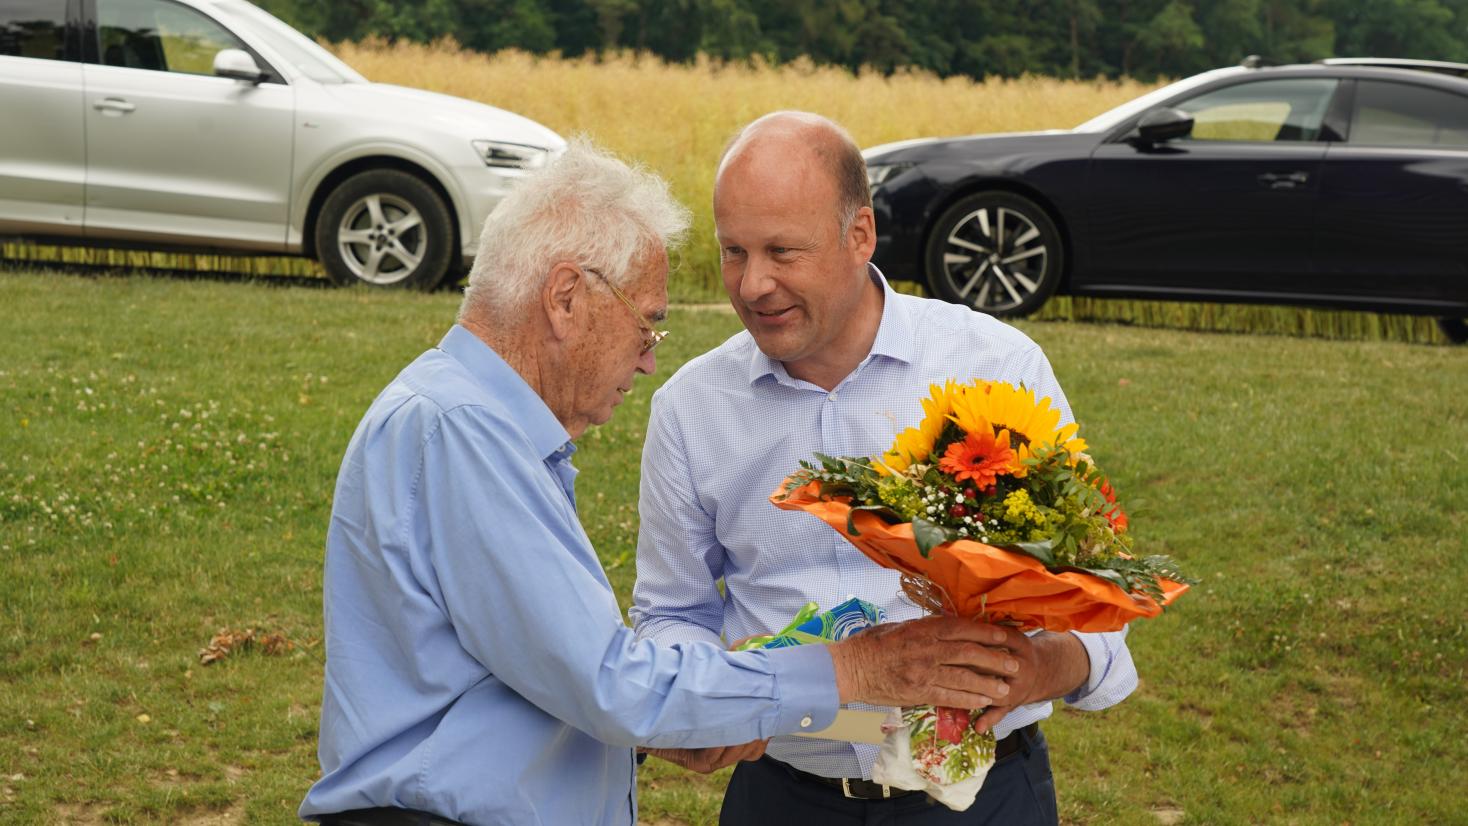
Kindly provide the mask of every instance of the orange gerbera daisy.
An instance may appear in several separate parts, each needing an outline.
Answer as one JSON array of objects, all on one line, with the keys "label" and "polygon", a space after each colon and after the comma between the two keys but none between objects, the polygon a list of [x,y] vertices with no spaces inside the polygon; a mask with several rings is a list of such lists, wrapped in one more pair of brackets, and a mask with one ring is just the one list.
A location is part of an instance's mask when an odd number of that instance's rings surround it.
[{"label": "orange gerbera daisy", "polygon": [[1009,475],[1016,461],[1009,432],[1003,429],[997,434],[987,428],[969,433],[964,440],[951,443],[939,463],[940,470],[953,475],[957,481],[972,480],[976,486],[986,491],[994,489],[998,475]]},{"label": "orange gerbera daisy", "polygon": [[1041,445],[1050,444],[1063,447],[1073,455],[1085,450],[1086,442],[1075,435],[1079,426],[1073,423],[1063,426],[1059,424],[1061,414],[1048,397],[1036,400],[1036,392],[1005,383],[979,381],[972,385],[962,386],[954,398],[951,420],[967,434],[991,429],[997,433],[1002,429],[1008,431],[1014,453],[1011,473],[1017,477],[1027,476],[1028,468],[1022,463]]}]

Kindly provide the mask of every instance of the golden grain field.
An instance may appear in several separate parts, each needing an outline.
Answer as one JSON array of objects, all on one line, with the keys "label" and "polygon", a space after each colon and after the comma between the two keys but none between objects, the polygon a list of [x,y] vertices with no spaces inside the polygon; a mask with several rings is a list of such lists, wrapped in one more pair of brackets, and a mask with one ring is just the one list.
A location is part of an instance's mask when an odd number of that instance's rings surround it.
[{"label": "golden grain field", "polygon": [[674,293],[693,298],[700,287],[715,288],[716,246],[712,239],[711,197],[713,171],[723,145],[737,128],[762,114],[781,109],[802,109],[828,116],[845,125],[862,147],[916,137],[1071,127],[1154,87],[1131,81],[1076,82],[1037,77],[976,81],[914,72],[885,77],[872,72],[859,75],[805,61],[780,66],[740,64],[719,65],[705,59],[691,65],[669,64],[651,56],[628,54],[570,59],[542,58],[511,51],[488,55],[465,51],[450,42],[429,44],[368,42],[336,46],[340,57],[372,80],[422,88],[476,100],[523,114],[567,136],[584,135],[629,159],[640,161],[669,180],[675,194],[695,212],[695,226],[675,279]]},{"label": "golden grain field", "polygon": [[[665,176],[677,197],[694,211],[694,226],[688,244],[675,256],[669,296],[679,302],[722,301],[711,215],[712,176],[722,146],[737,128],[766,112],[802,108],[843,122],[862,147],[909,138],[1071,127],[1158,86],[1129,80],[1074,81],[1035,76],[976,80],[908,71],[889,76],[816,66],[805,60],[779,66],[760,63],[720,64],[703,58],[692,64],[668,64],[653,56],[625,53],[566,59],[510,51],[488,54],[467,51],[448,40],[430,44],[372,40],[329,47],[371,80],[431,90],[487,103],[537,120],[567,137],[584,136]],[[1445,343],[1432,319],[1279,307],[1061,298],[1052,299],[1037,316],[1043,319],[1096,320],[1178,328]],[[8,242],[0,245],[0,259],[264,275],[320,275],[314,262],[297,259],[48,247]]]},{"label": "golden grain field", "polygon": [[[705,59],[690,65],[668,64],[655,57],[628,53],[572,59],[533,56],[516,50],[487,54],[464,50],[450,41],[427,44],[373,40],[330,47],[370,80],[431,90],[483,102],[532,118],[567,137],[584,136],[665,176],[676,196],[694,211],[695,227],[679,259],[670,289],[675,300],[710,300],[720,298],[710,204],[714,166],[725,142],[738,127],[767,112],[790,108],[814,111],[844,123],[863,147],[913,137],[1070,127],[1153,87],[1135,82],[1075,82],[1036,77],[976,81],[913,72],[887,77],[872,73],[855,76],[845,70],[798,62],[777,67],[760,63],[719,65]],[[310,262],[282,259],[48,248],[6,243],[3,256],[75,263],[300,275],[318,272]]]}]

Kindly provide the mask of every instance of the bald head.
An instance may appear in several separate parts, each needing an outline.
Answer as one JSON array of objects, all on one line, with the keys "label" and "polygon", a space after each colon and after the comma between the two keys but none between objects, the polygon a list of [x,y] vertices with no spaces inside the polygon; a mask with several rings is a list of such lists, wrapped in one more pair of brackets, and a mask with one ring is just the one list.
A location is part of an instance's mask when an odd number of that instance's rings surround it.
[{"label": "bald head", "polygon": [[869,275],[869,263],[876,244],[876,230],[863,159],[851,138],[833,122],[808,113],[780,112],[761,118],[743,129],[731,142],[720,163],[714,188],[713,207],[724,285],[739,316],[763,354],[783,363],[789,375],[831,390],[870,352],[884,304],[884,291]]},{"label": "bald head", "polygon": [[762,116],[741,129],[727,145],[721,158],[715,184],[715,195],[729,168],[744,164],[770,164],[785,165],[808,161],[821,170],[834,188],[842,238],[846,235],[855,216],[862,207],[870,207],[872,202],[865,163],[859,148],[846,130],[835,122],[813,113],[797,111],[779,111]]}]

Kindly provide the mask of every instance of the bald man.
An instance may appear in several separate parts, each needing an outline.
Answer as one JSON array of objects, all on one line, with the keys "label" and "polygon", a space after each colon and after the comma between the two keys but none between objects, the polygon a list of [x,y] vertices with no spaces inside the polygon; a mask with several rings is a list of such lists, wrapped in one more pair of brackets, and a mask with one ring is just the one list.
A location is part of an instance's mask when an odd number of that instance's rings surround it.
[{"label": "bald man", "polygon": [[[781,628],[809,600],[830,608],[851,594],[881,606],[892,620],[913,618],[921,611],[901,597],[897,573],[877,567],[817,519],[771,507],[765,499],[785,475],[814,454],[875,455],[888,447],[897,431],[916,424],[930,383],[983,379],[1020,383],[1051,399],[1070,422],[1069,406],[1040,347],[1016,329],[968,308],[895,293],[870,261],[878,235],[863,158],[845,129],[823,117],[801,112],[774,112],[746,126],[729,144],[717,170],[714,206],[724,285],[746,330],[683,367],[654,397],[642,465],[641,518],[633,620],[639,635],[666,643],[732,640]],[[738,761],[721,813],[723,824],[837,823],[950,824],[1055,824],[1058,816],[1047,747],[1038,723],[1052,713],[1052,699],[1063,698],[1075,708],[1098,710],[1119,702],[1135,688],[1136,674],[1122,633],[1016,635],[1003,644],[986,675],[1003,683],[976,724],[998,738],[997,759],[973,808],[955,813],[919,794],[870,782],[877,746],[783,736],[733,749],[664,753],[668,758],[703,772]]]}]

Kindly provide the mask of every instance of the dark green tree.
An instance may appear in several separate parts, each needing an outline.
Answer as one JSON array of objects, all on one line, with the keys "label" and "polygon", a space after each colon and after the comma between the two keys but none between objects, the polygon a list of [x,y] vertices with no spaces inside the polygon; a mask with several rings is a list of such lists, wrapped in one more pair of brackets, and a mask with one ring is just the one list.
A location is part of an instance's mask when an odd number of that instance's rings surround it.
[{"label": "dark green tree", "polygon": [[1205,61],[1201,59],[1205,40],[1202,29],[1194,18],[1191,5],[1183,0],[1171,0],[1154,15],[1137,29],[1135,41],[1136,53],[1143,61],[1138,68],[1140,73],[1146,76],[1165,74],[1168,67],[1176,67],[1182,75],[1196,72]]},{"label": "dark green tree", "polygon": [[1023,4],[1007,0],[335,0],[329,4],[301,0],[257,0],[264,7],[310,35],[336,42],[374,36],[428,41],[448,34],[470,48],[489,51],[510,47],[573,56],[612,49],[646,50],[673,61],[689,61],[704,53],[723,60],[746,60],[758,55],[778,63],[805,56],[818,63],[891,72],[908,66],[949,74],[1017,76],[1026,73],[1076,77],[1128,75],[1145,79],[1185,75],[1259,54],[1279,62],[1312,60],[1338,54],[1468,60],[1468,0],[1032,0]]},{"label": "dark green tree", "polygon": [[1369,2],[1346,2],[1335,0],[1327,6],[1329,17],[1335,21],[1337,50],[1343,54],[1438,59],[1453,59],[1463,56],[1463,28],[1454,26],[1456,16],[1453,9],[1436,0],[1373,0]]}]

